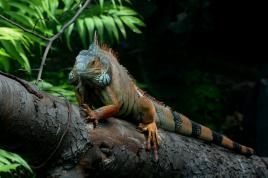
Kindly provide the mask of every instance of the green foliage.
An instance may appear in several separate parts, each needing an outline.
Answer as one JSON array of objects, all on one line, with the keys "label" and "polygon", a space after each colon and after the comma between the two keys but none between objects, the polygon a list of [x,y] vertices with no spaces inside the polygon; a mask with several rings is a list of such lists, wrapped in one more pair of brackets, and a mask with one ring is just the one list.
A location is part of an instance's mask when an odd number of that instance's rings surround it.
[{"label": "green foliage", "polygon": [[[107,1],[99,0],[99,4],[91,5],[90,8],[86,12],[82,14],[75,24],[77,30],[81,40],[86,47],[86,40],[88,36],[92,42],[95,30],[99,33],[100,41],[104,41],[103,40],[113,42],[114,38],[118,44],[120,41],[120,34],[125,40],[127,36],[125,26],[126,26],[135,33],[141,33],[138,27],[145,26],[144,22],[138,17],[138,13],[132,9],[128,7],[123,5],[121,1],[118,1],[119,5],[114,1]],[[73,27],[69,27],[68,33],[73,32]],[[70,46],[70,44],[67,45]]]},{"label": "green foliage", "polygon": [[[103,40],[113,42],[115,39],[118,44],[122,39],[126,39],[127,35],[126,26],[135,33],[142,33],[138,27],[145,26],[138,13],[123,3],[125,2],[130,3],[129,1],[113,0],[109,1],[99,0],[91,3],[89,6],[80,16],[65,32],[65,43],[70,51],[72,50],[72,46],[71,42],[76,42],[76,36],[78,35],[85,48],[93,38],[94,31],[97,31],[101,41]],[[31,0],[27,1],[23,0],[0,0],[0,10],[2,14],[28,29],[32,30],[44,36],[50,37],[58,32],[65,23],[71,19],[83,2],[79,0]],[[0,69],[6,71],[10,71],[10,59],[13,59],[19,63],[21,68],[28,73],[31,73],[30,61],[37,57],[40,58],[42,49],[36,52],[36,48],[43,49],[45,42],[30,34],[26,33],[1,19],[0,20]]]},{"label": "green foliage", "polygon": [[[73,103],[77,103],[76,99],[75,94],[72,87],[69,85],[65,83],[57,86],[52,84],[48,82],[43,81],[37,84],[39,89],[47,92],[55,96],[60,97],[64,97]],[[35,83],[37,81],[32,81],[32,83]]]},{"label": "green foliage", "polygon": [[25,160],[22,159],[19,155],[5,151],[5,150],[0,149],[0,177],[22,177],[20,176],[29,177],[35,177],[33,172],[29,165],[27,164]]},{"label": "green foliage", "polygon": [[27,58],[25,50],[29,52],[30,52],[30,45],[32,45],[35,41],[39,40],[33,37],[32,40],[30,36],[31,35],[27,35],[22,32],[22,30],[14,28],[4,27],[0,27],[0,56],[1,60],[0,66],[2,66],[5,71],[9,71],[10,67],[8,60],[13,59],[17,61],[21,66],[24,69],[30,74],[31,70],[28,58]]},{"label": "green foliage", "polygon": [[[73,86],[69,85],[67,81],[67,72],[69,72],[69,70],[65,70],[63,69],[61,70],[45,72],[44,74],[44,78],[47,80],[43,80],[40,82],[38,82],[37,87],[41,90],[49,93],[53,95],[61,98],[64,99],[64,97],[74,104],[77,104]],[[36,80],[32,80],[31,83],[36,84]]]},{"label": "green foliage", "polygon": [[217,123],[223,118],[221,118],[223,110],[223,106],[221,101],[222,97],[219,88],[212,83],[209,78],[209,75],[200,71],[195,71],[191,72],[187,72],[184,76],[184,80],[185,84],[184,86],[185,90],[183,92],[183,106],[183,110],[193,118],[199,122],[204,124],[208,126],[213,129],[218,129],[214,127],[216,127]]}]

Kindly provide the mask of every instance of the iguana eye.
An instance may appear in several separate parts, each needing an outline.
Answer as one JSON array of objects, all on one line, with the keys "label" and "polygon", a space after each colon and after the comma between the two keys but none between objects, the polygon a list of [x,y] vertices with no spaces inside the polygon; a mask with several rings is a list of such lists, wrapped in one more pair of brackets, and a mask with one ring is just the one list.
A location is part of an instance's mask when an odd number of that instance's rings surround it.
[{"label": "iguana eye", "polygon": [[95,65],[96,64],[96,60],[93,60],[91,63],[91,65]]},{"label": "iguana eye", "polygon": [[101,67],[101,63],[99,58],[98,57],[94,57],[96,58],[93,58],[92,62],[90,64],[91,67]]}]

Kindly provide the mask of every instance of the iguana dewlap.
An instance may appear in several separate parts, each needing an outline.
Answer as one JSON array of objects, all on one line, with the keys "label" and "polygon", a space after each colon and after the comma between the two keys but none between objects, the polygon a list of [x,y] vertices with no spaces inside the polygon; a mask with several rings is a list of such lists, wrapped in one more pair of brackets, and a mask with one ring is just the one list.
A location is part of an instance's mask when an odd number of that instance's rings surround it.
[{"label": "iguana dewlap", "polygon": [[143,91],[139,89],[124,67],[120,65],[112,51],[106,47],[100,47],[95,38],[95,42],[91,44],[88,50],[82,50],[76,58],[75,64],[69,76],[69,80],[71,84],[75,85],[77,100],[87,114],[87,118],[97,124],[98,120],[107,118],[113,116],[117,116],[123,118],[127,116],[136,120],[139,124],[138,129],[143,132],[148,132],[147,148],[149,149],[153,147],[156,153],[159,144],[159,140],[157,132],[157,127],[169,131],[202,139],[230,149],[236,152],[249,155],[254,153],[253,149],[239,144],[224,136],[213,131],[212,130],[189,119],[185,116],[158,102],[144,93]]}]

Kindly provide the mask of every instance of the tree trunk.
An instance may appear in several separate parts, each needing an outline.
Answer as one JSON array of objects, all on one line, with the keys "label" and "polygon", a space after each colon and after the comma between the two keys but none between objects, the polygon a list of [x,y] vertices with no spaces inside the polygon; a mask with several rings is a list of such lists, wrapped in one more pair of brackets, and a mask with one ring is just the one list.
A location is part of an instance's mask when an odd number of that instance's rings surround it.
[{"label": "tree trunk", "polygon": [[159,160],[155,162],[153,154],[145,151],[145,142],[144,135],[136,131],[134,124],[115,118],[110,118],[105,121],[101,122],[98,128],[94,129],[91,123],[86,123],[84,118],[80,115],[79,108],[73,104],[69,106],[67,101],[49,95],[45,93],[37,93],[24,82],[16,80],[0,75],[0,147],[21,154],[36,169],[40,176],[53,177],[114,177],[195,177],[268,177],[267,160],[254,155],[248,158],[242,155],[236,154],[224,148],[196,139],[164,131],[159,128],[159,132],[161,139],[161,145],[159,149]]}]

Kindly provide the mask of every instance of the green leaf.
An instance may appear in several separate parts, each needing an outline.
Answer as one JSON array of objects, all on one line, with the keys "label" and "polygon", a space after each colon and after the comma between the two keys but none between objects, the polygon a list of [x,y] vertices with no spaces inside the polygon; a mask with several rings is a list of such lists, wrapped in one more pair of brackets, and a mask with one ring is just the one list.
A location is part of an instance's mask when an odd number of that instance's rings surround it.
[{"label": "green leaf", "polygon": [[126,33],[125,28],[121,20],[122,19],[120,19],[116,16],[113,17],[120,31],[125,39],[126,39],[126,35],[127,37]]},{"label": "green leaf", "polygon": [[9,57],[10,59],[10,55],[7,53],[6,52],[3,48],[0,48],[0,55],[5,57]]},{"label": "green leaf", "polygon": [[24,14],[11,11],[5,11],[5,13],[12,17],[14,20],[15,18],[17,22],[21,24],[27,26],[25,27],[30,27],[30,28],[34,26],[34,23],[32,19]]},{"label": "green leaf", "polygon": [[122,1],[120,0],[118,0],[118,2],[120,5],[121,7],[122,5]]},{"label": "green leaf", "polygon": [[32,6],[40,6],[40,1],[35,1],[37,0],[33,1],[35,0],[18,0],[24,3],[29,4]]},{"label": "green leaf", "polygon": [[1,165],[0,168],[0,172],[11,172],[11,170],[15,170],[19,165],[20,167],[20,164],[11,164],[7,165]]},{"label": "green leaf", "polygon": [[59,0],[49,0],[50,12],[51,10],[52,14],[55,14],[56,10],[57,9],[59,4]]},{"label": "green leaf", "polygon": [[28,43],[32,43],[31,39],[26,35],[24,35],[24,34],[21,30],[17,29],[2,27],[0,27],[0,40],[14,41],[15,39],[18,43],[22,43],[25,48],[29,50],[30,44]]},{"label": "green leaf", "polygon": [[0,162],[6,164],[10,164],[10,161],[4,157],[0,155]]},{"label": "green leaf", "polygon": [[43,8],[50,18],[52,18],[52,20],[54,20],[57,24],[61,24],[60,23],[56,18],[53,13],[49,7],[50,7],[50,0],[42,0],[41,3],[41,4]]},{"label": "green leaf", "polygon": [[24,51],[22,47],[21,48],[21,44],[16,42],[17,41],[12,40],[8,41],[2,40],[0,41],[7,52],[11,57],[11,59],[14,59],[19,62],[24,69],[29,73],[31,73],[30,65],[27,57],[26,56]]},{"label": "green leaf", "polygon": [[132,16],[126,16],[126,18],[130,23],[135,24],[141,26],[143,26],[144,28],[145,24],[143,21],[136,17]]},{"label": "green leaf", "polygon": [[112,3],[115,8],[116,6],[116,4],[114,0],[111,0]]},{"label": "green leaf", "polygon": [[15,2],[11,1],[10,0],[9,5],[14,7],[18,9],[20,12],[25,13],[26,13],[37,18],[38,18],[38,15],[36,11],[33,11],[35,10],[31,8],[28,4],[24,4],[20,2]]},{"label": "green leaf", "polygon": [[24,159],[23,159],[18,155],[14,153],[8,152],[4,150],[0,149],[0,158],[1,156],[9,160],[14,163],[18,163],[18,164],[23,166],[25,168],[30,172],[33,173],[32,169],[30,167]]},{"label": "green leaf", "polygon": [[81,39],[84,47],[86,47],[86,35],[85,30],[84,21],[80,19],[78,19],[76,23],[77,25],[78,32]]},{"label": "green leaf", "polygon": [[[75,94],[72,90],[72,87],[71,89],[70,85],[65,84],[57,86],[51,84],[51,83],[44,81],[40,82],[42,83],[38,83],[38,88],[51,94],[58,97],[62,97],[62,95],[60,94],[62,94],[69,100],[75,103],[76,103],[76,99]],[[35,81],[31,81],[31,83],[35,83]]]},{"label": "green leaf", "polygon": [[128,16],[123,16],[119,17],[121,18],[125,25],[126,25],[135,33],[141,34],[142,33],[132,22],[129,18]]},{"label": "green leaf", "polygon": [[101,19],[99,17],[95,16],[92,17],[96,28],[98,33],[98,35],[102,41],[101,37],[102,39],[103,36],[103,30],[104,26],[103,28],[103,23]]},{"label": "green leaf", "polygon": [[38,83],[38,88],[40,88],[42,90],[47,90],[53,87],[54,86],[50,83],[43,81]]},{"label": "green leaf", "polygon": [[33,172],[29,165],[27,164],[25,160],[24,160],[18,155],[17,154],[8,152],[4,150],[0,149],[0,162],[5,163],[1,165],[0,166],[0,172],[8,172],[12,170],[14,170],[19,166],[21,165],[22,166],[31,173],[33,174]]},{"label": "green leaf", "polygon": [[111,9],[108,10],[108,14],[119,16],[133,16],[138,15],[138,13],[132,9],[129,8],[124,6],[120,6],[119,8]]},{"label": "green leaf", "polygon": [[29,172],[33,173],[32,169],[31,168],[26,161],[19,156],[19,155],[13,153],[9,153],[11,154],[11,157],[8,158],[14,162],[17,162],[18,163],[28,170]]},{"label": "green leaf", "polygon": [[[10,64],[8,58],[12,57],[7,53],[6,52],[3,48],[0,48],[0,66],[4,71],[8,72],[10,69]],[[1,155],[0,158],[1,159]],[[0,161],[1,163],[1,160]]]},{"label": "green leaf", "polygon": [[64,6],[64,11],[69,10],[67,9],[71,9],[70,8],[73,3],[73,0],[63,0],[65,7]]},{"label": "green leaf", "polygon": [[101,9],[103,9],[104,4],[104,0],[99,0],[99,4]]},{"label": "green leaf", "polygon": [[1,69],[2,69],[7,72],[9,72],[10,68],[10,62],[7,57],[3,56],[1,57],[0,55],[0,65]]},{"label": "green leaf", "polygon": [[6,27],[0,27],[0,39],[3,40],[26,40],[24,39],[23,38],[23,34],[20,30],[12,28]]},{"label": "green leaf", "polygon": [[92,18],[85,18],[84,21],[86,25],[90,39],[90,41],[93,41],[94,31],[94,22]]},{"label": "green leaf", "polygon": [[71,35],[72,32],[74,27],[74,24],[72,24],[66,29],[65,34],[65,36],[67,44],[68,49],[71,51],[72,51],[72,48],[70,43]]},{"label": "green leaf", "polygon": [[17,51],[16,51],[14,46],[13,45],[10,41],[0,40],[2,41],[0,41],[3,46],[8,54],[12,57],[10,58],[16,60],[20,58],[20,57]]},{"label": "green leaf", "polygon": [[33,6],[32,8],[35,10],[38,16],[36,20],[37,20],[39,21],[34,23],[37,24],[38,27],[40,23],[44,29],[45,27],[46,29],[46,19],[43,15],[43,9],[38,6]]},{"label": "green leaf", "polygon": [[49,4],[48,0],[43,0],[39,2],[41,3],[41,5],[45,11],[49,11]]},{"label": "green leaf", "polygon": [[24,36],[26,36],[29,40],[31,43],[32,44],[34,44],[35,41],[38,45],[42,46],[45,46],[46,45],[46,41],[44,41],[41,39],[31,34],[25,33],[24,32]]},{"label": "green leaf", "polygon": [[9,2],[8,2],[4,0],[0,0],[0,7],[6,10],[9,10],[10,6],[9,8]]},{"label": "green leaf", "polygon": [[112,40],[113,34],[116,39],[118,43],[119,41],[119,36],[118,31],[113,18],[109,16],[101,15],[101,17],[103,21],[103,23],[105,27],[108,32],[108,33]]},{"label": "green leaf", "polygon": [[16,50],[18,53],[20,57],[20,59],[18,59],[20,63],[23,67],[29,74],[31,73],[31,69],[28,58],[27,57],[21,45],[22,44],[17,43],[13,41],[12,40],[13,46],[14,44]]}]

